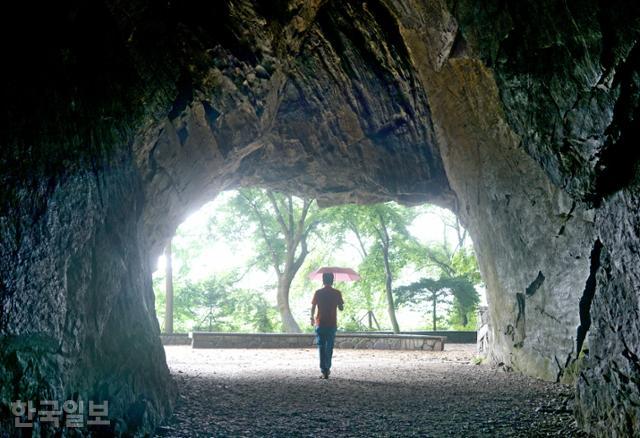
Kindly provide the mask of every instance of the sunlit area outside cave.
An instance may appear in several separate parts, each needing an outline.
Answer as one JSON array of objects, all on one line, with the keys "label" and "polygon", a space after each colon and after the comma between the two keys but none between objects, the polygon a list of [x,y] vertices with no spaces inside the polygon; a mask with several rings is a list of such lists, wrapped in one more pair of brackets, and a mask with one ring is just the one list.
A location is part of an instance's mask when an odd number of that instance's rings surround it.
[{"label": "sunlit area outside cave", "polygon": [[[320,208],[314,200],[261,189],[242,189],[225,192],[189,215],[177,230],[169,249],[159,258],[153,277],[157,314],[162,332],[186,333],[193,331],[238,332],[313,332],[313,326],[309,322],[309,308],[314,291],[322,286],[321,280],[312,277],[313,272],[322,267],[343,267],[353,269],[361,277],[356,281],[336,281],[334,286],[344,294],[345,306],[338,318],[338,330],[348,332],[381,331],[476,331],[478,306],[485,304],[484,291],[470,237],[457,217],[449,210],[428,204],[409,207],[392,202],[369,205],[348,205]],[[167,322],[167,287],[173,295],[172,322]]]}]

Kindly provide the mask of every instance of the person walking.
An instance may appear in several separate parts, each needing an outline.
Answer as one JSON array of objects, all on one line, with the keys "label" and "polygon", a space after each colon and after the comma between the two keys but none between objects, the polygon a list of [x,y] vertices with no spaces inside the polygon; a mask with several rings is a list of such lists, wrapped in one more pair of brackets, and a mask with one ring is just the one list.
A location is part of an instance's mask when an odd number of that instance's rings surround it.
[{"label": "person walking", "polygon": [[344,310],[344,302],[340,291],[332,287],[334,280],[334,274],[330,272],[325,272],[322,277],[324,287],[315,292],[312,300],[311,315],[311,324],[315,326],[315,330],[320,360],[321,378],[328,379],[330,374],[334,342],[337,329],[337,309]]}]

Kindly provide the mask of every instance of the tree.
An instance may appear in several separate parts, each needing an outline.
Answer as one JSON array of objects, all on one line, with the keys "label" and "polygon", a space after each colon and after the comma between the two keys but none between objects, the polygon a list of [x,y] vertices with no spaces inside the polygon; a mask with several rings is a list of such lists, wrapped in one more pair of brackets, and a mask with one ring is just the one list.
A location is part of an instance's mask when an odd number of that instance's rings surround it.
[{"label": "tree", "polygon": [[[429,206],[427,212],[435,214],[440,220],[443,226],[442,242],[438,243],[422,244],[414,241],[409,251],[414,264],[430,269],[428,278],[422,278],[410,285],[399,288],[395,291],[401,295],[402,303],[427,300],[432,303],[433,326],[436,327],[437,313],[437,303],[452,300],[453,304],[449,319],[458,319],[463,326],[467,326],[469,321],[469,314],[474,311],[479,301],[479,297],[474,285],[481,284],[481,279],[475,255],[472,249],[467,246],[467,233],[461,225],[458,218],[447,210]],[[450,245],[448,237],[448,229],[455,234],[455,246]]]},{"label": "tree", "polygon": [[[223,274],[213,275],[198,281],[193,281],[186,277],[179,276],[175,278],[174,287],[175,296],[174,307],[175,326],[179,331],[196,330],[223,331],[248,331],[271,332],[275,330],[276,326],[277,311],[265,299],[262,294],[255,291],[240,288],[236,285],[242,278],[236,271]],[[165,299],[165,295],[161,293],[162,288],[161,281],[155,281],[154,287],[157,292],[158,303],[161,309]]]},{"label": "tree", "polygon": [[318,223],[313,200],[281,194],[270,190],[252,189],[241,189],[227,203],[228,214],[225,222],[220,228],[224,234],[251,234],[259,245],[254,264],[262,269],[272,268],[277,276],[277,305],[282,321],[282,331],[298,333],[300,329],[291,312],[289,301],[289,295],[292,281],[309,253],[308,242],[309,235],[314,231]]},{"label": "tree", "polygon": [[378,222],[374,226],[379,242],[380,247],[382,251],[385,274],[385,288],[388,306],[389,315],[393,328],[394,333],[399,333],[400,329],[396,318],[394,301],[393,296],[393,288],[392,284],[393,280],[393,274],[391,269],[390,258],[391,239],[387,221],[388,218],[383,209],[376,209],[375,215]]},{"label": "tree", "polygon": [[432,327],[435,332],[437,329],[437,304],[446,300],[451,296],[455,297],[461,315],[465,315],[476,306],[479,301],[479,297],[472,282],[465,276],[459,277],[443,277],[437,280],[429,278],[423,278],[407,286],[401,286],[396,289],[396,293],[398,297],[398,304],[407,303],[416,303],[422,301],[429,301],[432,306]]},{"label": "tree", "polygon": [[271,316],[271,307],[261,294],[235,287],[241,277],[232,272],[225,275],[213,276],[196,283],[188,282],[184,285],[185,293],[198,298],[195,302],[198,316],[196,328],[220,331],[244,331],[248,329],[252,331],[267,332],[273,331],[274,327]]},{"label": "tree", "polygon": [[[375,305],[372,291],[379,286],[379,275],[374,279],[364,267],[364,263],[369,259],[370,248],[373,242],[364,232],[363,225],[368,216],[360,205],[343,205],[338,207],[334,207],[323,210],[324,216],[322,223],[324,231],[324,242],[331,242],[331,248],[342,248],[350,245],[360,258],[350,267],[356,268],[361,275],[361,280],[356,283],[347,283],[341,286],[341,290],[349,297],[348,302],[343,313],[346,319],[345,326],[347,330],[359,331],[367,328],[372,330],[374,321],[380,328],[374,315]],[[330,255],[317,265],[335,265]],[[370,323],[366,326],[362,325],[361,321],[366,318]]]},{"label": "tree", "polygon": [[[404,252],[411,238],[406,227],[415,219],[415,212],[411,209],[390,202],[366,206],[349,205],[336,208],[334,215],[336,227],[335,232],[342,233],[351,232],[356,239],[358,248],[364,259],[359,267],[362,278],[362,287],[374,289],[378,287],[383,289],[390,321],[394,332],[398,334],[400,330],[395,312],[396,306],[394,302],[393,287],[393,282],[399,271],[409,261]],[[368,304],[370,312],[372,305],[371,300]]]}]

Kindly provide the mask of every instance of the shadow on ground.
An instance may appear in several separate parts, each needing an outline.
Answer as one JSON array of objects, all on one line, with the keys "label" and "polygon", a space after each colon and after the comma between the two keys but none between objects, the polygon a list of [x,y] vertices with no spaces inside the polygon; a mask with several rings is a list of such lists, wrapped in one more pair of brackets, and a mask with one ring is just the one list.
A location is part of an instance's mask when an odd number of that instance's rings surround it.
[{"label": "shadow on ground", "polygon": [[404,436],[436,437],[445,436],[579,436],[571,412],[572,389],[563,385],[544,382],[472,363],[475,346],[453,345],[443,352],[339,350],[334,353],[334,366],[330,380],[319,379],[315,349],[281,350],[193,350],[189,347],[177,346],[166,347],[168,363],[179,387],[180,395],[174,415],[156,434],[161,437],[224,436],[310,437],[363,436],[369,437]]}]

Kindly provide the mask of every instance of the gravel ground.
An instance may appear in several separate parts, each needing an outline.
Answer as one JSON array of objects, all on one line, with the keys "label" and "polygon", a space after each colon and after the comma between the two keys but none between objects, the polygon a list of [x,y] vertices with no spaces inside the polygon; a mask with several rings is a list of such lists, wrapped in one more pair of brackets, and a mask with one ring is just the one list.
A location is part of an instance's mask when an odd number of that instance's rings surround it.
[{"label": "gravel ground", "polygon": [[178,384],[180,394],[173,417],[156,434],[161,437],[259,436],[276,437],[377,437],[400,436],[439,437],[583,436],[576,431],[571,412],[572,389],[567,386],[540,381],[486,366],[472,364],[476,345],[448,345],[444,352],[348,350],[335,350],[330,380],[320,379],[316,351],[312,349],[267,350],[229,349],[194,350],[184,346],[165,346],[169,367]]}]

